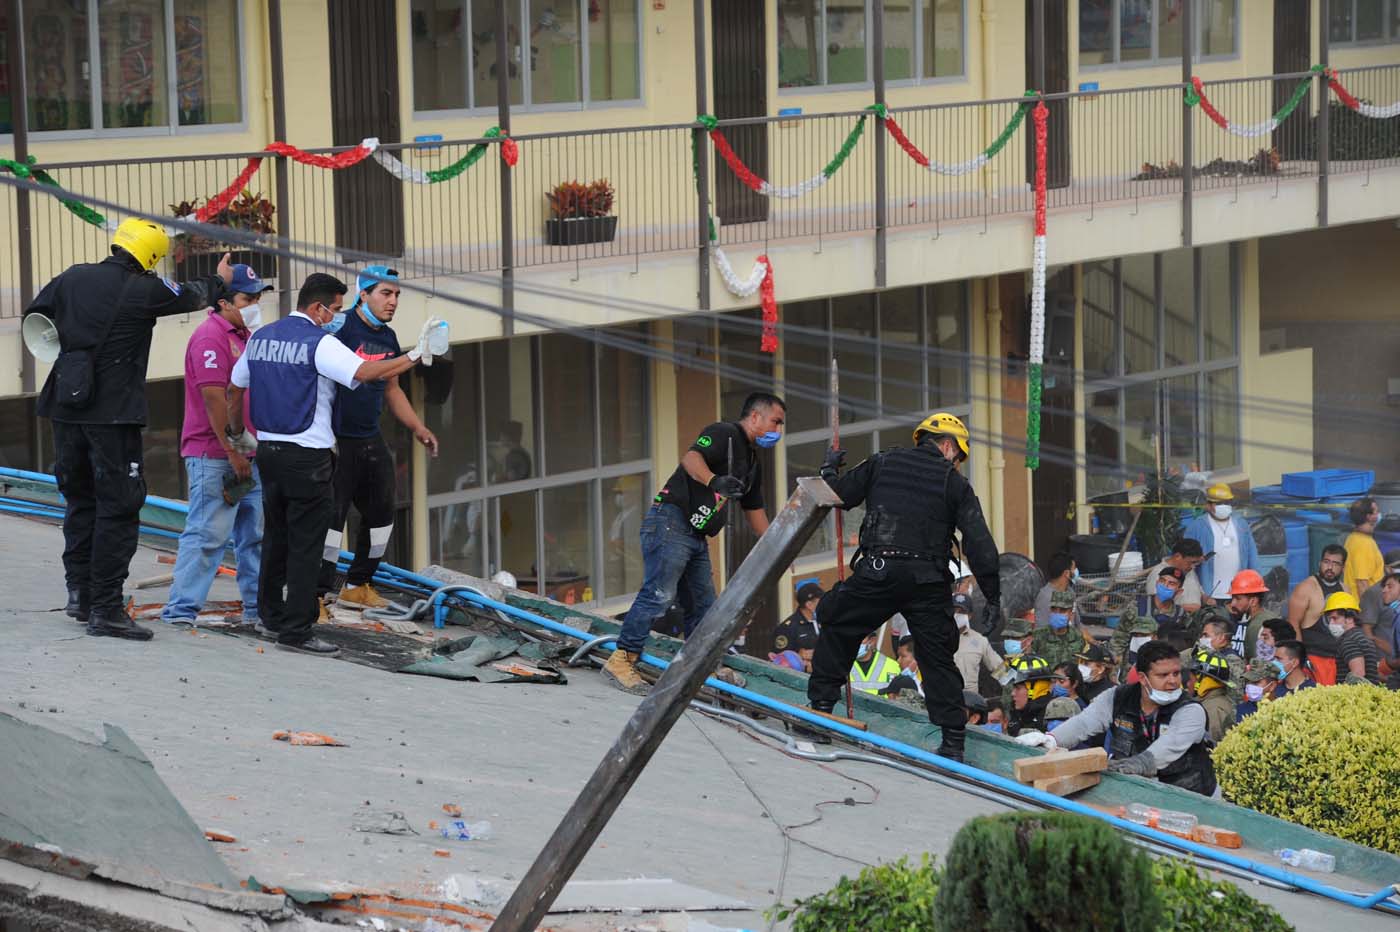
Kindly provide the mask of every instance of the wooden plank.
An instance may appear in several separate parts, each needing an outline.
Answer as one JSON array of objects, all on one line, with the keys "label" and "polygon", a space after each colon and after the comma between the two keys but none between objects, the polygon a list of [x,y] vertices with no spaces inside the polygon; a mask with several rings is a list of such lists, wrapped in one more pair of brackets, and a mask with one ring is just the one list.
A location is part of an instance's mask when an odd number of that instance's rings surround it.
[{"label": "wooden plank", "polygon": [[1017,780],[1024,783],[1030,783],[1036,780],[1107,770],[1108,756],[1104,748],[1093,748],[1059,755],[1050,755],[1022,758],[1013,761],[1014,774]]},{"label": "wooden plank", "polygon": [[1100,782],[1101,777],[1098,772],[1086,772],[1062,776],[1033,780],[1033,788],[1058,796],[1068,796],[1096,785]]},{"label": "wooden plank", "polygon": [[808,707],[803,707],[804,711],[838,722],[849,727],[857,729],[861,731],[868,731],[868,724],[855,719],[842,717],[829,713],[822,712]]}]

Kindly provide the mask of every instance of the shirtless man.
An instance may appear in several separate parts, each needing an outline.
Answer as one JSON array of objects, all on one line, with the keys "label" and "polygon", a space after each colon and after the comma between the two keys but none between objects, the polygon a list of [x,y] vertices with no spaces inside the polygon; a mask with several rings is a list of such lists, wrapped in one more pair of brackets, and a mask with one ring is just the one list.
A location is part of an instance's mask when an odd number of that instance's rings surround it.
[{"label": "shirtless man", "polygon": [[1323,548],[1318,572],[1301,581],[1290,596],[1288,607],[1288,621],[1302,641],[1313,664],[1314,674],[1319,684],[1330,685],[1336,682],[1336,640],[1331,634],[1322,615],[1323,606],[1328,596],[1344,589],[1342,582],[1347,554],[1342,546],[1334,544]]}]

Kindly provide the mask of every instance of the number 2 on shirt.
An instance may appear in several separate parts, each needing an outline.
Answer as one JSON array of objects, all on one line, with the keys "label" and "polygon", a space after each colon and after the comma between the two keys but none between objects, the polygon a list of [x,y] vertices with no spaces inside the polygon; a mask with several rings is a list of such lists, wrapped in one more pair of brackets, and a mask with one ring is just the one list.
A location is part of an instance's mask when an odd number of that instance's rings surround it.
[{"label": "number 2 on shirt", "polygon": [[217,353],[213,350],[204,350],[204,367],[207,369],[218,369]]}]

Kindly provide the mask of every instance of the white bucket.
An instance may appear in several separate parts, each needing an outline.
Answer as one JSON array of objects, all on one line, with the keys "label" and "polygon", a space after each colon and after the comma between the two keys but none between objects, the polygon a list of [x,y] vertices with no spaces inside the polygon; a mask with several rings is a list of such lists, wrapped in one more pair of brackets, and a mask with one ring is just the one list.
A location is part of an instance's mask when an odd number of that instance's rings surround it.
[{"label": "white bucket", "polygon": [[1117,571],[1114,579],[1129,579],[1142,573],[1144,569],[1142,552],[1133,551],[1126,551],[1119,562],[1117,554],[1109,555],[1109,568],[1111,573],[1117,564]]}]

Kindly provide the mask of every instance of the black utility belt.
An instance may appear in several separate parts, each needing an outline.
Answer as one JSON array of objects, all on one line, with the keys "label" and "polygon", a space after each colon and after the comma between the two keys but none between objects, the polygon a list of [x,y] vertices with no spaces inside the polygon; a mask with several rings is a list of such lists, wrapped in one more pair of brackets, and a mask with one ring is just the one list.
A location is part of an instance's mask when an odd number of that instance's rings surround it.
[{"label": "black utility belt", "polygon": [[876,549],[863,551],[864,556],[873,559],[877,558],[887,560],[908,560],[935,561],[936,557],[931,554],[893,548],[880,548]]}]

